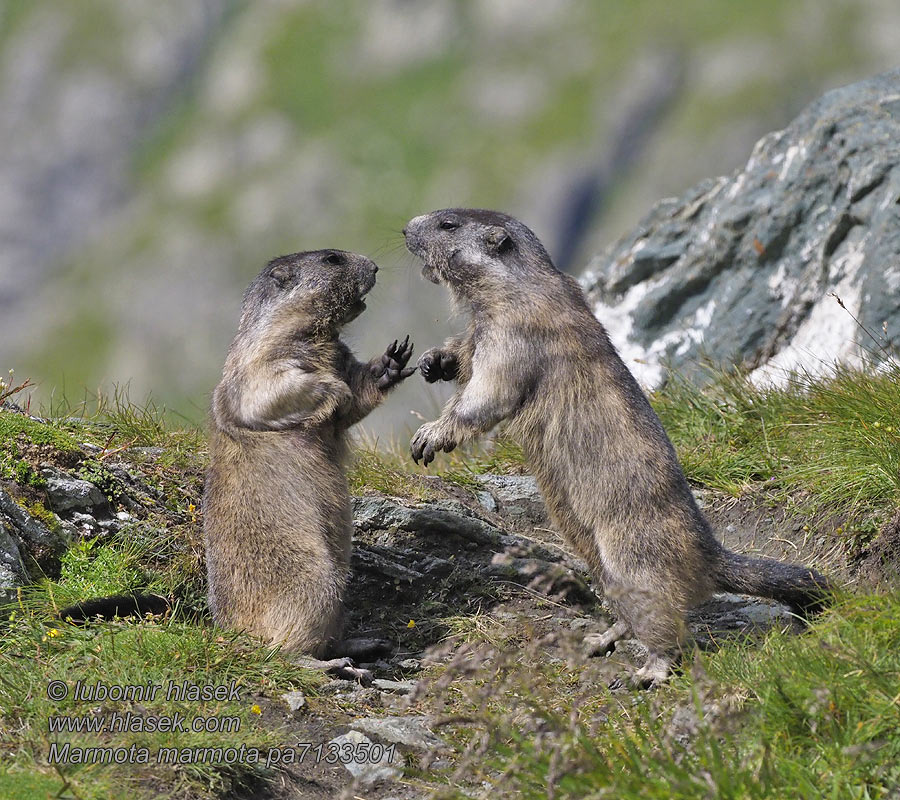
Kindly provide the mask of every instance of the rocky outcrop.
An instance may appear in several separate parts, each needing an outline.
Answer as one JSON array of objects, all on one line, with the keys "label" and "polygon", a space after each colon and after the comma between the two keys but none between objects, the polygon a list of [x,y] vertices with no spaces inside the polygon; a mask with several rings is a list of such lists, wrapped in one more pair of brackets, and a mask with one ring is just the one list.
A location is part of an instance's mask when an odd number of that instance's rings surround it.
[{"label": "rocky outcrop", "polygon": [[[349,596],[355,598],[348,610],[353,620],[370,622],[375,608],[385,606],[386,587],[390,587],[391,615],[411,615],[431,598],[441,597],[449,606],[466,607],[474,597],[493,597],[501,585],[523,587],[567,604],[592,606],[597,600],[590,588],[586,565],[553,542],[538,541],[527,534],[515,532],[506,517],[486,512],[474,499],[469,506],[456,499],[442,499],[420,502],[380,495],[353,498],[355,536]],[[491,481],[502,476],[489,476]]]},{"label": "rocky outcrop", "polygon": [[758,142],[745,167],[728,176],[702,182],[678,198],[663,200],[628,234],[592,262],[583,281],[597,315],[606,325],[630,368],[649,386],[660,383],[667,365],[694,375],[702,355],[722,364],[742,363],[756,370],[755,378],[777,380],[791,370],[822,371],[837,362],[857,362],[867,353],[882,361],[900,341],[900,69],[823,95],[783,130],[769,134]]},{"label": "rocky outcrop", "polygon": [[30,574],[55,574],[58,570],[60,556],[66,551],[69,541],[60,524],[50,527],[27,512],[8,492],[0,487],[0,600],[14,596],[16,587],[28,582]]}]

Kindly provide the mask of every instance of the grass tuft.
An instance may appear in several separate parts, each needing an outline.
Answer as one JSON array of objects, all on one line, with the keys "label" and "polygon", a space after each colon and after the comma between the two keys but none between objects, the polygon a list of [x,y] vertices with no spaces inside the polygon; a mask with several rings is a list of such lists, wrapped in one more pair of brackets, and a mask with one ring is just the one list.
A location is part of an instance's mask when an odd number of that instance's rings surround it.
[{"label": "grass tuft", "polygon": [[[466,662],[477,661],[477,669],[462,670],[454,679],[456,716],[478,721],[475,730],[462,738],[468,747],[443,797],[471,797],[471,786],[483,782],[483,796],[550,798],[692,799],[699,797],[769,798],[776,797],[888,798],[900,780],[900,706],[897,695],[900,684],[900,593],[845,597],[801,636],[775,630],[762,641],[734,641],[714,652],[694,655],[685,673],[657,692],[611,694],[584,660],[553,665],[533,643],[506,655],[472,647]],[[451,685],[450,677],[443,675],[440,685]]]},{"label": "grass tuft", "polygon": [[736,495],[751,489],[764,489],[777,501],[794,500],[805,513],[845,515],[852,523],[882,517],[900,503],[900,367],[856,369],[838,368],[831,377],[794,376],[785,388],[760,388],[753,385],[745,373],[716,373],[711,384],[701,389],[676,376],[652,400],[675,446],[688,478],[697,483]]}]

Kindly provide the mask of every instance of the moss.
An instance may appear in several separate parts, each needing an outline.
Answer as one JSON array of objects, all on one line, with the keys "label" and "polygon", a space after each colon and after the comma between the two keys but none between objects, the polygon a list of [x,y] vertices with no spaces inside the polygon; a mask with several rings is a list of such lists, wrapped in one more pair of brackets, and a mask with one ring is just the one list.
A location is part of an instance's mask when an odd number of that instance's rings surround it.
[{"label": "moss", "polygon": [[88,460],[78,472],[79,477],[97,486],[110,503],[116,503],[121,492],[121,483],[115,476],[98,461]]},{"label": "moss", "polygon": [[9,454],[0,453],[0,480],[10,480],[23,487],[27,486],[37,490],[43,490],[46,485],[45,479],[25,461],[19,460]]},{"label": "moss", "polygon": [[23,437],[32,444],[50,446],[56,450],[68,454],[81,454],[81,450],[76,440],[64,431],[60,423],[55,422],[45,423],[36,421],[23,414],[7,411],[0,411],[0,450],[7,450]]},{"label": "moss", "polygon": [[48,509],[40,502],[23,502],[20,503],[28,514],[42,523],[53,532],[59,531],[61,527],[58,517]]}]

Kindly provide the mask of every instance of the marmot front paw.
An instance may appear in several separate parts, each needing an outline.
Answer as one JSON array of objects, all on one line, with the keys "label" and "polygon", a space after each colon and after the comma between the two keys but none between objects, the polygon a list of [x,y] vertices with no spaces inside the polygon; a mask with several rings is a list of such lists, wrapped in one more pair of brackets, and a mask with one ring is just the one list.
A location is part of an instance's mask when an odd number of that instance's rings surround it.
[{"label": "marmot front paw", "polygon": [[372,365],[372,373],[378,389],[384,391],[392,387],[416,371],[416,367],[406,367],[413,351],[413,344],[409,342],[408,334],[401,344],[396,339],[386,350],[379,361]]},{"label": "marmot front paw", "polygon": [[448,381],[456,378],[458,371],[458,362],[455,356],[438,348],[432,348],[424,353],[419,359],[418,367],[422,375],[427,382],[432,383],[441,380]]},{"label": "marmot front paw", "polygon": [[413,460],[418,464],[421,459],[426,468],[434,459],[435,453],[442,450],[448,452],[452,451],[456,447],[457,443],[443,431],[439,420],[424,424],[417,431],[413,437],[410,447]]}]

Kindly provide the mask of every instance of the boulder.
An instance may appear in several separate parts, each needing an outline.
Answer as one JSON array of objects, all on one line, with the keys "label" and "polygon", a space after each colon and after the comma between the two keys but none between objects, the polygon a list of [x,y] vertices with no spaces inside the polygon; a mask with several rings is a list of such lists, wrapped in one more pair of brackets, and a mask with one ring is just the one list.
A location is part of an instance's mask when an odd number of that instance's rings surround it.
[{"label": "boulder", "polygon": [[661,200],[634,229],[592,261],[583,280],[590,302],[629,366],[646,386],[659,385],[669,367],[696,378],[702,356],[720,364],[744,363],[759,382],[783,380],[792,369],[822,372],[838,361],[853,364],[869,353],[877,360],[885,359],[891,346],[900,343],[900,68],[865,81],[829,92],[802,112],[787,128],[767,135],[756,144],[745,166],[729,176],[703,181],[680,197]]},{"label": "boulder", "polygon": [[[4,565],[1,569],[12,570],[5,580],[13,580],[13,575],[24,576],[30,571],[51,576],[58,574],[59,568],[59,559],[66,550],[69,544],[68,537],[62,528],[52,529],[30,515],[4,490],[0,489],[0,548],[5,554],[0,559]],[[18,553],[18,565],[26,564],[21,570],[16,566]],[[14,553],[10,542],[16,547]]]},{"label": "boulder", "polygon": [[97,486],[90,482],[67,474],[51,468],[43,468],[42,473],[46,481],[46,490],[51,510],[60,515],[76,513],[89,514],[108,518],[111,512],[108,500]]},{"label": "boulder", "polygon": [[27,573],[21,558],[17,542],[7,530],[0,518],[0,606],[14,600],[17,594],[17,588],[27,582]]},{"label": "boulder", "polygon": [[[383,748],[373,748],[374,742],[357,730],[351,730],[333,739],[328,743],[336,748],[334,752],[340,754],[340,762],[355,779],[365,786],[398,778],[401,774],[402,757],[397,755],[392,751],[387,751]],[[373,758],[368,754],[377,753],[377,758]],[[344,753],[350,753],[351,757],[347,758]]]}]

